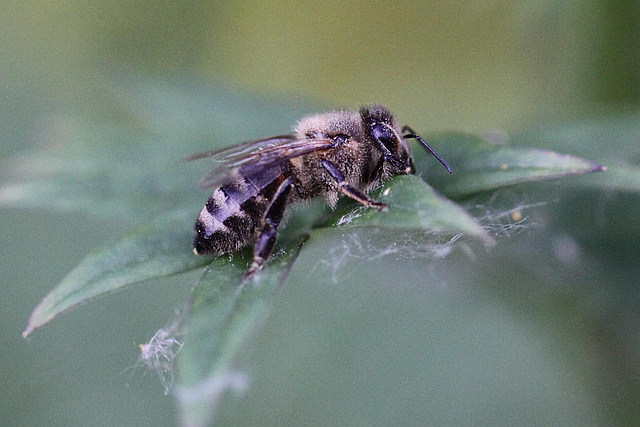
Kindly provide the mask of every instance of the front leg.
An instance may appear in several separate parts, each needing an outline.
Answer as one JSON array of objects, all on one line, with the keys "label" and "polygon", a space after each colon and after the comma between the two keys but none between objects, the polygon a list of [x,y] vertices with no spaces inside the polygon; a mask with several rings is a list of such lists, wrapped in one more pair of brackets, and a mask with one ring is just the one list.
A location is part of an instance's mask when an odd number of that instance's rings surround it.
[{"label": "front leg", "polygon": [[375,201],[357,189],[348,184],[344,176],[333,163],[323,159],[321,162],[323,166],[336,181],[341,192],[365,206],[369,208],[374,208],[380,210],[385,210],[388,206],[383,203]]},{"label": "front leg", "polygon": [[277,229],[283,217],[284,211],[287,203],[287,199],[293,185],[293,179],[291,177],[282,182],[267,209],[262,220],[260,233],[254,246],[253,255],[253,261],[251,266],[245,275],[245,279],[251,276],[259,270],[268,259],[272,252],[275,245],[277,233]]}]

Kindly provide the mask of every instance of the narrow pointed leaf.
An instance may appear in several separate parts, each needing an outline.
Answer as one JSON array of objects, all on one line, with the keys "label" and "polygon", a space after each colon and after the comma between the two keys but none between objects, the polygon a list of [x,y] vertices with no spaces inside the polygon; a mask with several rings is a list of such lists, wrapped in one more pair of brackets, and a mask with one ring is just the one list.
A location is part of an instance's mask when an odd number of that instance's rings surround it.
[{"label": "narrow pointed leaf", "polygon": [[191,251],[193,213],[182,210],[165,215],[128,233],[114,243],[97,250],[88,256],[73,270],[39,304],[32,313],[23,335],[24,337],[61,314],[100,295],[115,291],[129,285],[151,279],[175,274],[187,271],[210,262],[210,258],[195,256]]},{"label": "narrow pointed leaf", "polygon": [[254,277],[247,280],[243,279],[249,261],[240,254],[236,255],[230,263],[228,257],[215,260],[205,271],[193,293],[189,307],[188,333],[180,357],[180,384],[177,391],[177,397],[180,405],[183,426],[207,426],[213,417],[216,406],[223,392],[229,388],[241,388],[242,384],[234,383],[233,364],[243,345],[268,314],[278,290],[286,280],[299,251],[293,248],[277,259],[273,259]]},{"label": "narrow pointed leaf", "polygon": [[607,173],[593,176],[580,180],[579,185],[585,187],[596,188],[619,191],[640,192],[640,167],[624,163],[618,161],[607,166]]},{"label": "narrow pointed leaf", "polygon": [[515,143],[525,142],[530,145],[547,147],[554,149],[569,151],[579,150],[581,154],[600,159],[607,167],[607,173],[581,178],[576,184],[581,186],[608,190],[636,192],[640,190],[640,146],[637,139],[640,134],[640,117],[637,112],[619,112],[614,114],[604,114],[587,121],[550,123],[539,125],[528,130],[515,137]]},{"label": "narrow pointed leaf", "polygon": [[371,209],[358,209],[344,216],[338,221],[338,225],[345,227],[376,226],[389,228],[418,229],[439,233],[462,234],[478,237],[487,245],[492,245],[494,241],[476,220],[460,206],[440,195],[426,183],[416,176],[409,175],[397,177],[385,184],[380,191],[380,195],[374,198],[387,204],[389,208],[385,211],[379,211]]},{"label": "narrow pointed leaf", "polygon": [[[481,192],[493,190],[503,187],[521,183],[583,174],[606,170],[603,166],[575,156],[560,154],[552,151],[491,143],[471,135],[455,133],[449,133],[428,139],[429,143],[433,145],[452,167],[454,173],[450,175],[434,169],[433,161],[422,153],[416,154],[416,167],[434,188],[451,198],[458,198]],[[413,150],[419,152],[419,147]]]}]

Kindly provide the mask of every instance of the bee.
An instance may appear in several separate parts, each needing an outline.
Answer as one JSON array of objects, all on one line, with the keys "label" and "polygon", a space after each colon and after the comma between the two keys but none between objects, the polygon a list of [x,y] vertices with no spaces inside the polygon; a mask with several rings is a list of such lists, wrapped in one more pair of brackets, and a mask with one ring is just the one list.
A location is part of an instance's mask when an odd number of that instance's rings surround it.
[{"label": "bee", "polygon": [[253,261],[245,277],[249,277],[261,269],[273,251],[278,229],[288,205],[294,202],[323,196],[332,209],[340,196],[346,196],[369,208],[385,210],[387,205],[370,198],[367,194],[392,176],[415,173],[413,158],[407,140],[416,138],[451,173],[450,166],[409,126],[400,127],[391,112],[383,106],[375,105],[354,110],[330,111],[301,119],[292,134],[276,136],[249,142],[225,149],[197,154],[187,160],[210,158],[220,163],[200,183],[201,188],[216,188],[201,211],[196,223],[193,250],[195,254],[222,254],[234,252],[253,243]]}]

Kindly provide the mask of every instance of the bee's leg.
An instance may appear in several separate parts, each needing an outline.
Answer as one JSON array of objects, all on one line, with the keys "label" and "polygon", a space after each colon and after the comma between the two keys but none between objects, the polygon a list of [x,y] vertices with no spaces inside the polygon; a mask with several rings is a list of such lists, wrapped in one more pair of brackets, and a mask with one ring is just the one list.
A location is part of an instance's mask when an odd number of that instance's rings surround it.
[{"label": "bee's leg", "polygon": [[268,207],[262,221],[260,233],[254,246],[253,255],[253,261],[251,266],[245,275],[245,278],[249,277],[259,270],[268,259],[275,245],[277,233],[277,229],[282,219],[287,203],[287,199],[293,185],[293,178],[289,177],[278,188],[271,203]]},{"label": "bee's leg", "polygon": [[326,160],[322,160],[322,165],[337,182],[339,186],[340,191],[349,197],[357,201],[367,207],[382,210],[386,209],[387,205],[381,202],[377,202],[370,198],[359,190],[353,187],[347,183],[344,176],[334,164]]}]

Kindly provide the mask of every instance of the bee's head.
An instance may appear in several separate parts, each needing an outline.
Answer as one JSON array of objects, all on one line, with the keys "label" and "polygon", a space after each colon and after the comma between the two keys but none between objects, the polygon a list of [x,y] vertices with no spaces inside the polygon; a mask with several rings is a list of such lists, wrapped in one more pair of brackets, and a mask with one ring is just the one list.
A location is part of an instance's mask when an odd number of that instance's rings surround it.
[{"label": "bee's head", "polygon": [[366,129],[367,135],[381,154],[384,161],[384,167],[389,170],[391,175],[408,174],[413,174],[415,170],[411,152],[406,139],[416,139],[444,166],[449,173],[452,173],[451,169],[447,163],[427,142],[410,128],[407,125],[400,130],[393,115],[383,106],[376,105],[371,107],[361,109],[361,113]]},{"label": "bee's head", "polygon": [[384,166],[392,175],[411,174],[415,172],[412,155],[409,147],[402,135],[401,131],[396,123],[395,117],[384,107],[379,105],[375,105],[370,107],[365,107],[361,109],[361,115],[365,125],[367,136],[374,145],[374,149],[380,153],[384,162]]}]

